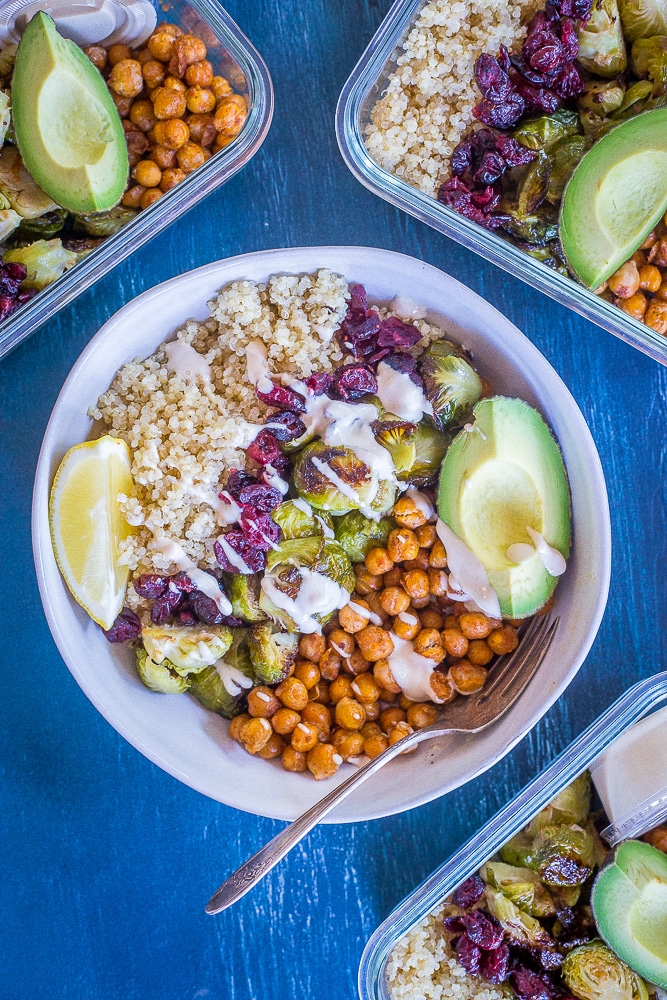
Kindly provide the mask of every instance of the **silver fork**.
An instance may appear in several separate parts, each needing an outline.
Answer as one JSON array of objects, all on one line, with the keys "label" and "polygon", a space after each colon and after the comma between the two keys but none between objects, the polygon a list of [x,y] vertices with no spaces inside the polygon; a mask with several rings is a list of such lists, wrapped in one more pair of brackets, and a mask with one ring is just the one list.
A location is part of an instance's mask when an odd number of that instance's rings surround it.
[{"label": "silver fork", "polygon": [[544,658],[552,641],[560,620],[545,615],[534,619],[527,628],[516,651],[499,659],[493,667],[489,683],[477,694],[457,699],[445,707],[436,722],[405,737],[365,764],[281,832],[233,873],[213,895],[206,906],[207,914],[217,914],[231,905],[248,892],[326,815],[364,781],[400,753],[428,739],[454,733],[476,733],[498,720],[514,703],[523,691]]}]

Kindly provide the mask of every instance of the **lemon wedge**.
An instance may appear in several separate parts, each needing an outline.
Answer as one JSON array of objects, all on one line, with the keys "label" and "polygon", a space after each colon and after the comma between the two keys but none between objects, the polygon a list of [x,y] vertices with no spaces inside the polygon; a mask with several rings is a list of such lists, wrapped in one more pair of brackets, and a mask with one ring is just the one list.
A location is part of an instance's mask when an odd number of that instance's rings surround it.
[{"label": "lemon wedge", "polygon": [[123,516],[118,499],[119,494],[129,494],[133,486],[130,451],[125,441],[109,436],[104,436],[96,440],[76,445],[67,452],[56,474],[51,491],[49,509],[50,529],[56,560],[67,585],[74,598],[103,629],[109,629],[122,609],[130,569],[118,565],[120,543],[134,531]]}]

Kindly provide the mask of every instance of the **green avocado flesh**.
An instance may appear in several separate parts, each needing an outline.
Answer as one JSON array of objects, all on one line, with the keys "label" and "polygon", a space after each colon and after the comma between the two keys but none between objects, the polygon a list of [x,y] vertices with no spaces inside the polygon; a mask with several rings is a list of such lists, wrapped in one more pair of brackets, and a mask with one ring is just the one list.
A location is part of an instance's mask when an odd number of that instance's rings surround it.
[{"label": "green avocado flesh", "polygon": [[667,989],[667,855],[647,843],[631,840],[621,844],[616,851],[612,861],[601,870],[594,883],[591,900],[594,915],[600,935],[611,949],[634,970],[652,983]]},{"label": "green avocado flesh", "polygon": [[594,290],[610,277],[637,249],[667,210],[667,109],[658,109],[641,114],[617,126],[598,140],[579,162],[564,192],[560,213],[560,240],[569,267],[584,285]]},{"label": "green avocado flesh", "polygon": [[537,411],[522,400],[505,397],[490,397],[477,403],[473,411],[473,424],[460,432],[449,447],[441,468],[438,501],[439,516],[483,563],[490,582],[497,593],[503,617],[522,618],[533,614],[547,602],[558,580],[549,573],[536,549],[519,563],[507,556],[508,548],[518,543],[533,547],[527,526],[540,534],[548,544],[567,557],[571,540],[570,498],[566,473],[560,451],[547,425]]},{"label": "green avocado flesh", "polygon": [[122,123],[102,76],[78,46],[60,36],[52,19],[39,11],[27,25],[18,48],[12,84],[13,117],[18,146],[25,165],[35,181],[55,202],[72,212],[86,213],[110,210],[120,201],[126,186],[129,169],[127,149]]}]

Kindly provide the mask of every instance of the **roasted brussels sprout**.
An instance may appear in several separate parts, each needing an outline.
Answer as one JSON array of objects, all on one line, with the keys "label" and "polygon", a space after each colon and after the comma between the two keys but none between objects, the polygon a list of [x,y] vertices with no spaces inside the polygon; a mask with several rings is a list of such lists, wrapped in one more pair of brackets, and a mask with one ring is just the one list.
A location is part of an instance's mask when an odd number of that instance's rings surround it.
[{"label": "roasted brussels sprout", "polygon": [[319,536],[282,541],[268,554],[266,570],[261,582],[260,607],[265,613],[289,632],[313,632],[327,621],[338,607],[343,606],[354,588],[355,579],[349,558],[340,543]]},{"label": "roasted brussels sprout", "polygon": [[0,78],[5,84],[10,81],[13,71],[17,48],[17,44],[8,44],[0,49]]},{"label": "roasted brussels sprout", "polygon": [[232,642],[232,632],[226,625],[175,627],[167,626],[145,626],[142,630],[141,638],[148,654],[156,664],[168,659],[174,670],[186,676],[216,662],[229,648]]},{"label": "roasted brussels sprout", "polygon": [[433,407],[433,418],[438,429],[442,430],[447,427],[461,425],[470,417],[474,405],[482,394],[482,381],[472,367],[451,344],[445,341],[437,341],[430,345],[420,359],[419,366],[424,382],[425,395]]},{"label": "roasted brussels sprout", "polygon": [[227,587],[228,595],[232,605],[232,614],[248,622],[257,622],[265,620],[266,616],[259,605],[261,574],[232,574],[227,579]]},{"label": "roasted brussels sprout", "polygon": [[105,237],[112,236],[135,218],[138,213],[137,210],[118,205],[108,211],[74,216],[74,223],[73,227],[76,232],[83,232],[95,237]]},{"label": "roasted brussels sprout", "polygon": [[402,478],[412,467],[416,458],[416,445],[414,439],[417,424],[397,418],[390,418],[374,421],[373,430],[377,441],[390,452],[395,469],[397,477]]},{"label": "roasted brussels sprout", "polygon": [[559,204],[568,181],[578,163],[591,144],[585,136],[576,135],[566,137],[553,146],[549,153],[552,163],[552,169],[546,193],[546,200],[555,205]]},{"label": "roasted brussels sprout", "polygon": [[256,678],[261,684],[278,684],[287,677],[296,659],[299,641],[299,635],[286,632],[269,622],[254,624],[248,632],[249,653]]},{"label": "roasted brussels sprout", "polygon": [[529,861],[532,857],[533,841],[533,837],[528,835],[525,831],[520,831],[500,848],[500,856],[503,861],[510,865],[518,867],[529,867]]},{"label": "roasted brussels sprout", "polygon": [[380,480],[377,486],[377,490],[375,495],[369,506],[369,516],[380,518],[391,510],[395,503],[397,490],[393,483],[386,480]]},{"label": "roasted brussels sprout", "polygon": [[371,548],[385,546],[390,533],[393,529],[394,525],[391,519],[387,517],[382,518],[378,521],[371,520],[359,511],[352,511],[337,520],[335,530],[336,541],[341,545],[352,563],[362,562]]},{"label": "roasted brussels sprout", "polygon": [[16,147],[5,145],[0,151],[0,191],[9,201],[12,209],[24,218],[35,218],[60,207],[37,186],[25,167]]},{"label": "roasted brussels sprout", "polygon": [[637,39],[649,37],[660,34],[667,34],[667,7],[663,0],[619,0],[619,9],[623,32],[626,42],[633,42]]},{"label": "roasted brussels sprout", "polygon": [[590,832],[575,824],[548,826],[541,829],[534,838],[530,856],[526,862],[529,867],[538,872],[541,878],[547,885],[560,886],[573,886],[583,884],[591,874],[597,859],[596,845]]},{"label": "roasted brussels sprout", "polygon": [[627,67],[627,55],[618,7],[616,0],[593,0],[590,15],[585,21],[581,21],[578,28],[579,50],[576,59],[590,72],[606,78],[612,78],[624,72]]},{"label": "roasted brussels sprout", "polygon": [[564,960],[561,971],[568,988],[580,1000],[648,1000],[649,992],[643,979],[621,960],[599,939],[595,939],[571,950]]},{"label": "roasted brussels sprout", "polygon": [[254,672],[250,656],[247,629],[234,629],[232,643],[224,657],[215,664],[189,676],[191,692],[204,707],[229,719],[243,711],[246,691],[252,687],[254,682]]},{"label": "roasted brussels sprout", "polygon": [[293,475],[293,484],[300,495],[314,508],[340,514],[356,509],[369,511],[378,491],[379,481],[377,475],[351,449],[340,446],[329,446],[318,440],[308,445],[296,458]]},{"label": "roasted brussels sprout", "polygon": [[525,120],[512,133],[514,138],[524,146],[533,150],[547,149],[566,136],[580,133],[580,123],[576,113],[567,109],[561,109],[552,114]]},{"label": "roasted brussels sprout", "polygon": [[65,224],[68,214],[65,209],[56,209],[36,218],[22,219],[16,238],[39,239],[47,240],[51,238],[61,231]]},{"label": "roasted brussels sprout", "polygon": [[77,260],[76,254],[70,252],[64,249],[59,238],[48,241],[38,240],[26,247],[6,251],[3,255],[4,261],[17,262],[21,263],[27,268],[27,276],[22,284],[22,288],[40,290],[58,279],[64,272],[75,264]]},{"label": "roasted brussels sprout", "polygon": [[485,897],[488,910],[500,922],[507,933],[510,940],[526,947],[551,950],[554,946],[553,939],[539,921],[528,913],[523,911],[502,892],[487,886]]},{"label": "roasted brussels sprout", "polygon": [[272,518],[280,527],[282,531],[282,539],[287,540],[312,536],[323,535],[333,538],[333,521],[327,511],[313,511],[309,504],[302,499],[283,501],[271,514]]},{"label": "roasted brussels sprout", "polygon": [[136,651],[136,668],[141,681],[149,688],[160,693],[171,694],[181,693],[187,690],[190,685],[189,678],[179,675],[174,666],[167,658],[158,663],[151,659],[145,649],[139,648]]},{"label": "roasted brussels sprout", "polygon": [[22,218],[18,213],[8,208],[0,208],[0,243],[4,242],[21,224]]},{"label": "roasted brussels sprout", "polygon": [[552,160],[545,150],[540,150],[536,159],[528,165],[517,187],[517,207],[519,215],[523,216],[531,214],[543,201],[548,190],[552,169]]},{"label": "roasted brussels sprout", "polygon": [[10,99],[8,94],[4,91],[0,90],[0,148],[4,144],[5,138],[11,122]]},{"label": "roasted brussels sprout", "polygon": [[516,208],[506,204],[501,208],[504,217],[503,228],[516,239],[530,245],[532,249],[543,247],[558,238],[558,222],[557,215],[549,205],[542,204],[536,213],[525,215],[520,214]]},{"label": "roasted brussels sprout", "polygon": [[526,832],[529,837],[534,837],[545,827],[563,824],[574,824],[583,825],[586,821],[590,812],[591,786],[589,773],[585,771],[579,776],[541,811],[534,818],[528,826]]},{"label": "roasted brussels sprout", "polygon": [[431,422],[425,419],[416,424],[397,419],[378,420],[372,425],[377,440],[390,452],[395,468],[397,477],[400,481],[415,486],[426,486],[437,477],[443,457],[452,438],[452,434],[438,430]]},{"label": "roasted brussels sprout", "polygon": [[516,867],[500,862],[489,862],[481,869],[480,874],[484,880],[490,887],[499,891],[521,910],[537,918],[551,917],[557,913],[552,895],[542,882],[538,874],[530,869]]},{"label": "roasted brussels sprout", "polygon": [[642,38],[635,41],[632,46],[631,55],[632,68],[637,77],[650,79],[654,84],[654,92],[665,93],[667,89],[667,35],[658,35],[648,38]]},{"label": "roasted brussels sprout", "polygon": [[581,111],[588,111],[600,116],[604,117],[619,109],[623,103],[625,92],[625,87],[623,83],[616,79],[609,81],[594,80],[588,81],[578,100],[578,106]]}]

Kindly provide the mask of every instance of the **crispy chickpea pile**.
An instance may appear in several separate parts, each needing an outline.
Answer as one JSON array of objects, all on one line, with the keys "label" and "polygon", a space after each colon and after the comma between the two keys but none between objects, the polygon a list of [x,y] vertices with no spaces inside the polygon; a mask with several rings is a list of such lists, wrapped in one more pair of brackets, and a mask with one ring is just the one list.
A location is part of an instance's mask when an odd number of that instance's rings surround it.
[{"label": "crispy chickpea pile", "polygon": [[518,645],[517,628],[450,601],[446,595],[446,554],[433,524],[411,497],[400,498],[392,512],[396,525],[384,547],[372,548],[355,568],[356,588],[349,602],[320,634],[302,635],[293,674],[275,688],[255,687],[248,695],[247,712],[231,720],[230,735],[249,752],[267,759],[279,758],[288,771],[308,771],[318,780],[334,775],[342,763],[363,756],[373,758],[405,736],[436,721],[437,707],[432,701],[414,702],[405,696],[392,674],[389,658],[394,650],[393,635],[411,642],[414,650],[434,663],[431,683],[434,699],[440,704],[480,691],[486,681],[489,665],[496,655],[512,652]]},{"label": "crispy chickpea pile", "polygon": [[115,44],[107,50],[100,46],[92,46],[83,50],[104,76],[122,120],[127,142],[132,179],[121,202],[127,207],[138,209],[147,208],[209,159],[211,155],[228,146],[242,129],[247,117],[247,107],[243,96],[235,92],[227,78],[215,74],[204,42],[195,35],[185,33],[176,25],[164,23],[158,26],[142,48],[133,51],[125,45]]},{"label": "crispy chickpea pile", "polygon": [[660,334],[667,335],[667,214],[631,258],[622,265],[597,292],[610,300],[626,313]]}]

